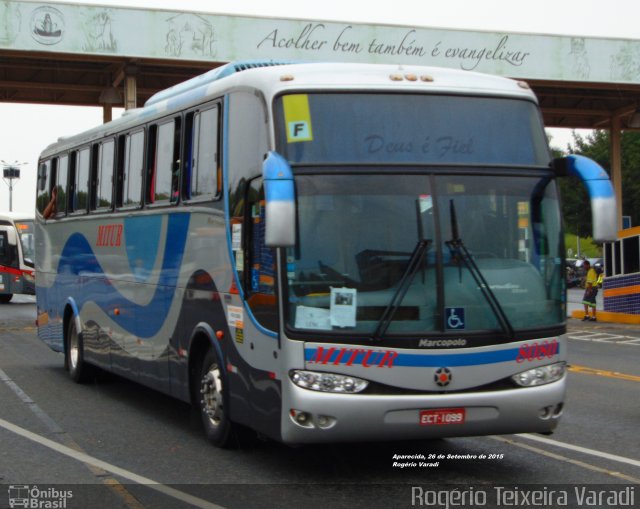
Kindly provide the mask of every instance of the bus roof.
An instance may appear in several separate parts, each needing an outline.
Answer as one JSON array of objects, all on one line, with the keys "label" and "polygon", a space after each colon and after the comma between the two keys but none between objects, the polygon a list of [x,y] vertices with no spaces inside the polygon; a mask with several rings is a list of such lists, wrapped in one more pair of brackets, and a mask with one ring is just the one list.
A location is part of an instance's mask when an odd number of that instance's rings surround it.
[{"label": "bus roof", "polygon": [[122,117],[74,136],[62,138],[45,149],[40,157],[46,157],[62,150],[127,130],[131,128],[220,96],[234,89],[246,88],[259,90],[269,103],[275,95],[285,91],[308,90],[346,91],[353,90],[450,94],[511,97],[536,101],[536,97],[525,82],[474,72],[442,68],[411,65],[363,64],[343,63],[294,63],[267,61],[234,62],[220,67],[155,94],[147,102],[144,107],[126,111]]},{"label": "bus roof", "polygon": [[0,212],[0,221],[12,221],[10,222],[19,221],[34,221],[34,213],[6,212]]}]

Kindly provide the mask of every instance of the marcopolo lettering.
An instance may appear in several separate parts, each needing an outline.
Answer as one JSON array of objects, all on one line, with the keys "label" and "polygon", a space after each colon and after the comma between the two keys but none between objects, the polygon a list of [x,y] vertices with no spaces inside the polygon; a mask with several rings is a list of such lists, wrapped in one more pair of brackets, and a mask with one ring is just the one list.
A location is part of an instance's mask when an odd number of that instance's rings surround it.
[{"label": "marcopolo lettering", "polygon": [[317,347],[313,356],[308,363],[328,365],[326,364],[351,366],[355,364],[360,365],[366,368],[374,366],[380,368],[386,367],[392,368],[398,352],[391,350],[378,350],[362,348],[334,347],[326,349],[321,346]]}]

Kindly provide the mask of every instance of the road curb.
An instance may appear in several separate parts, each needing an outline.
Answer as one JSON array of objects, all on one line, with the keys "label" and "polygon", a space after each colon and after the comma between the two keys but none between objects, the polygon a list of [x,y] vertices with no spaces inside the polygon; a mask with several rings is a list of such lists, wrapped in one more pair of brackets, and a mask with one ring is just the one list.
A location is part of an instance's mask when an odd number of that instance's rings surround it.
[{"label": "road curb", "polygon": [[[616,323],[637,325],[640,324],[640,315],[635,315],[603,311],[597,310],[597,319],[599,322]],[[578,310],[573,310],[570,317],[581,320],[585,315],[584,311]]]}]

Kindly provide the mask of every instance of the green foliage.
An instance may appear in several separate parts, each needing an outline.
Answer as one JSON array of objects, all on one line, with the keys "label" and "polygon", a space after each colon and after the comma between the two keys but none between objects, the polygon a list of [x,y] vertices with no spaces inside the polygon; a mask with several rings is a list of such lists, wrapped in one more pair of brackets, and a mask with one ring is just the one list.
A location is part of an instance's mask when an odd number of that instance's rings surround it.
[{"label": "green foliage", "polygon": [[[622,206],[623,214],[631,216],[632,225],[640,225],[640,181],[637,177],[637,172],[640,168],[640,132],[623,132],[621,138],[622,178],[623,201]],[[560,180],[559,185],[566,231],[584,237],[591,234],[591,214],[588,196],[584,187],[577,178],[565,178]],[[568,153],[581,154],[594,160],[610,173],[610,136],[609,131],[597,130],[585,137],[573,132],[573,142],[568,145]],[[559,155],[555,149],[554,158]]]},{"label": "green foliage", "polygon": [[[602,257],[602,247],[593,243],[592,237],[580,237],[580,256],[587,258],[598,258]],[[574,258],[578,256],[578,251],[577,236],[572,233],[565,233],[565,248],[567,253],[567,257]]]}]

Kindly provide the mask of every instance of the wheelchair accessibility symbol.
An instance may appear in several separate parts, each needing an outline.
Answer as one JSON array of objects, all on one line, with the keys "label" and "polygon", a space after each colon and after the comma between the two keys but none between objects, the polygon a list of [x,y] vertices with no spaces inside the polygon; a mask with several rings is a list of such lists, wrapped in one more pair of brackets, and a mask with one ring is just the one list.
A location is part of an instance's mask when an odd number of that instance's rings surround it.
[{"label": "wheelchair accessibility symbol", "polygon": [[446,308],[446,328],[449,330],[458,330],[465,329],[465,323],[464,308],[458,307],[454,308]]}]

